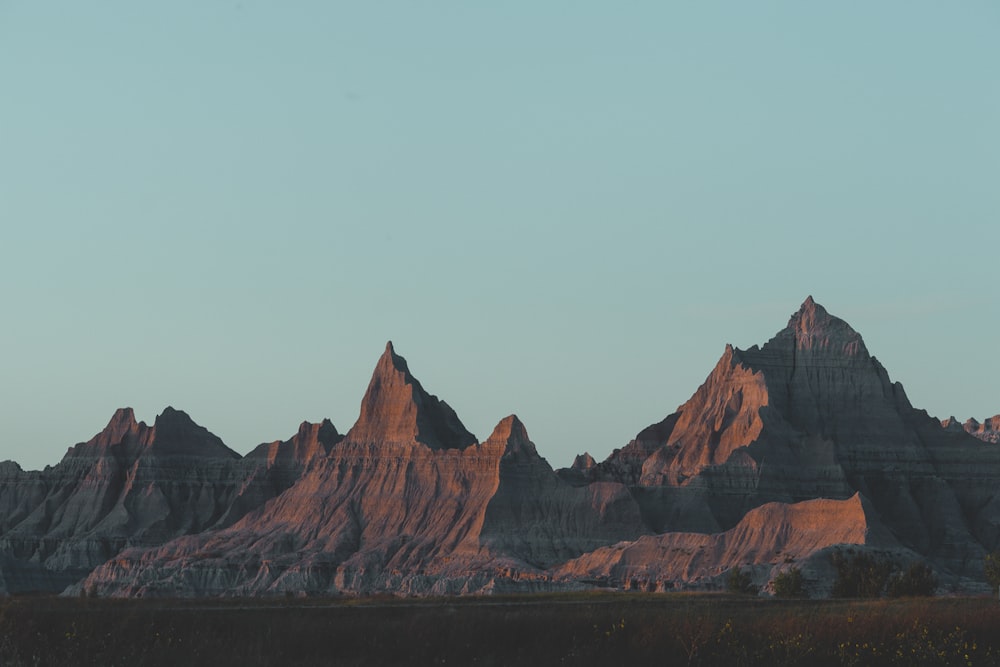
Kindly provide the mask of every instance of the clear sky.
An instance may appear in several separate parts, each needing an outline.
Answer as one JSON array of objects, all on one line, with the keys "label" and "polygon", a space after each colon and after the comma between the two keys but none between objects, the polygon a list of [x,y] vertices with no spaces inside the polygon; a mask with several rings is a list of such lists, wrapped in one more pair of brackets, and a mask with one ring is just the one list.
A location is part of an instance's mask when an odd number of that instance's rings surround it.
[{"label": "clear sky", "polygon": [[0,0],[0,455],[31,469],[58,462],[67,447],[100,431],[116,407],[131,406],[149,424],[167,404],[184,410],[238,451],[293,434],[299,422],[330,417],[342,432],[353,424],[373,366],[389,338],[427,389],[448,401],[480,440],[507,414],[518,413],[542,454],[559,467],[586,449],[600,459],[688,399],[730,342],[742,348],[768,340],[809,295],[856,327],[914,404],[937,416],[983,417],[1000,412],[1000,276],[1000,5],[993,0],[842,2],[348,2]]}]

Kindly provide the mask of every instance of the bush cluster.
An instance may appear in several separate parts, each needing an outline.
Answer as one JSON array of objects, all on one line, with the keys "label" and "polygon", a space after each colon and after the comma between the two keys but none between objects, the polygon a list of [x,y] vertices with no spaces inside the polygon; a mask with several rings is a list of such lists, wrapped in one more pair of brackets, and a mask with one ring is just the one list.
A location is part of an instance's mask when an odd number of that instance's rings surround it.
[{"label": "bush cluster", "polygon": [[893,568],[892,563],[887,560],[879,559],[869,553],[860,553],[852,556],[846,555],[841,552],[834,552],[831,557],[836,572],[836,576],[831,593],[832,597],[839,598],[873,598],[880,597],[886,587],[888,580]]},{"label": "bush cluster", "polygon": [[995,551],[986,555],[984,559],[984,571],[987,582],[990,584],[994,591],[997,591],[1000,586],[1000,551]]},{"label": "bush cluster", "polygon": [[774,593],[777,597],[790,598],[794,598],[807,597],[801,572],[798,568],[793,568],[779,573],[775,578],[772,583]]},{"label": "bush cluster", "polygon": [[923,562],[913,562],[907,570],[895,573],[890,577],[887,587],[887,596],[892,597],[933,596],[937,585],[937,581],[930,567]]},{"label": "bush cluster", "polygon": [[759,588],[753,583],[750,571],[743,571],[741,568],[737,567],[731,570],[727,578],[726,587],[727,591],[734,593],[742,594],[755,595],[759,592]]},{"label": "bush cluster", "polygon": [[923,562],[914,562],[907,569],[900,571],[894,561],[865,553],[847,555],[841,552],[834,552],[831,557],[837,575],[833,585],[831,596],[837,598],[877,598],[884,594],[890,597],[923,596],[933,596],[938,584],[931,568]]}]

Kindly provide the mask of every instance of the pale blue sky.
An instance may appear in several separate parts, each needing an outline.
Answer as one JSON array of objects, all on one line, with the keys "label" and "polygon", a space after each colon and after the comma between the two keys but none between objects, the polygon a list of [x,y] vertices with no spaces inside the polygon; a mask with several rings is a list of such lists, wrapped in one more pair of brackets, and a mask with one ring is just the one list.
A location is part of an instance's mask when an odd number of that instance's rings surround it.
[{"label": "pale blue sky", "polygon": [[300,421],[330,417],[342,432],[352,425],[374,364],[389,338],[427,388],[451,404],[481,440],[505,414],[518,413],[544,456],[559,467],[586,449],[601,458],[690,397],[729,342],[744,348],[773,336],[808,294],[856,327],[916,405],[937,416],[982,417],[1000,412],[997,255],[1000,248],[1000,4],[993,2],[457,2],[69,1],[0,0],[0,455],[32,468],[56,463],[68,447],[100,430],[115,408],[130,404],[147,423],[168,404],[186,411],[238,451],[292,434]]}]

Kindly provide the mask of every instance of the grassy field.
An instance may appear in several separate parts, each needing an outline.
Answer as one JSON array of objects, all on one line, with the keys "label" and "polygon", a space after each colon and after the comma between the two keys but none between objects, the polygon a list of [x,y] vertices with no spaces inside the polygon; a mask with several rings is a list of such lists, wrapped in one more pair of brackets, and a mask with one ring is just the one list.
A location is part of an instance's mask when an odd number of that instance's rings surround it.
[{"label": "grassy field", "polygon": [[984,598],[924,598],[866,601],[771,600],[717,595],[659,594],[588,594],[420,600],[114,600],[29,597],[0,600],[0,665],[314,665],[445,664],[468,665],[643,664],[666,665],[990,665],[1000,664],[1000,602]]}]

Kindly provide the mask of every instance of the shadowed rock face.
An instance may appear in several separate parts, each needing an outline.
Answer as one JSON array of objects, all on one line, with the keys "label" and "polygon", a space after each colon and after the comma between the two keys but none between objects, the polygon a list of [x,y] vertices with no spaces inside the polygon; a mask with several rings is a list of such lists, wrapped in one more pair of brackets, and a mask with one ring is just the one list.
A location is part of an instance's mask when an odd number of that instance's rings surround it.
[{"label": "shadowed rock face", "polygon": [[465,429],[455,412],[443,401],[425,391],[420,384],[410,373],[405,359],[396,354],[390,341],[377,365],[362,403],[360,416],[357,422],[347,435],[347,440],[357,443],[403,444],[418,443],[434,449],[460,449],[476,443],[476,437]]},{"label": "shadowed rock face", "polygon": [[329,419],[324,419],[321,423],[317,424],[302,421],[296,434],[288,440],[263,443],[247,454],[246,459],[263,459],[270,468],[283,464],[291,464],[299,468],[318,458],[328,455],[333,446],[344,439]]},{"label": "shadowed rock face", "polygon": [[508,555],[543,569],[606,544],[634,538],[648,531],[642,521],[637,505],[625,485],[613,482],[599,482],[580,488],[560,479],[545,460],[539,456],[523,425],[516,416],[509,416],[500,422],[486,444],[504,452],[499,465],[499,485],[487,508],[480,542],[492,551]]},{"label": "shadowed rock face", "polygon": [[128,550],[96,570],[84,585],[106,595],[263,594],[305,590],[322,593],[383,591],[420,594],[491,591],[517,585],[514,580],[539,581],[545,579],[540,569],[602,545],[636,537],[645,532],[636,504],[623,484],[601,483],[578,489],[560,479],[537,451],[516,415],[500,421],[491,437],[481,444],[469,443],[471,436],[447,405],[425,392],[390,345],[376,366],[357,424],[324,457],[316,459],[291,488],[228,528],[179,539],[152,550]]},{"label": "shadowed rock face", "polygon": [[947,431],[921,411],[913,410],[900,384],[891,382],[883,366],[869,353],[859,334],[842,320],[831,315],[810,297],[780,332],[763,346],[740,351],[729,346],[708,379],[677,412],[641,433],[634,441],[595,467],[591,479],[621,479],[644,488],[636,493],[649,523],[659,531],[678,530],[713,532],[736,525],[749,510],[769,501],[796,502],[817,497],[848,498],[859,491],[867,497],[890,531],[906,546],[936,558],[940,564],[962,571],[974,571],[985,548],[993,548],[997,540],[995,487],[1000,478],[1000,458],[997,451],[978,445],[962,432]]},{"label": "shadowed rock face", "polygon": [[942,427],[950,431],[964,431],[982,441],[992,443],[1000,443],[1000,414],[986,419],[981,423],[973,418],[968,419],[964,424],[957,421],[954,416],[942,421]]},{"label": "shadowed rock face", "polygon": [[129,545],[156,545],[180,536],[230,524],[244,514],[289,487],[306,463],[241,458],[207,430],[193,422],[186,413],[167,407],[151,427],[136,421],[131,408],[117,410],[106,427],[89,441],[71,447],[60,464],[37,472],[25,472],[10,462],[0,468],[0,548],[2,573],[8,590],[62,590]]},{"label": "shadowed rock face", "polygon": [[749,566],[761,584],[790,562],[799,564],[820,593],[830,575],[829,552],[847,544],[908,560],[924,558],[959,583],[982,578],[982,555],[1000,544],[1000,450],[987,442],[1000,420],[940,423],[915,409],[853,329],[809,298],[769,342],[744,351],[728,346],[703,385],[677,410],[599,463],[582,454],[569,469],[553,472],[515,415],[502,419],[489,438],[479,444],[447,404],[425,391],[389,343],[377,364],[355,425],[344,437],[328,422],[305,424],[288,440],[262,444],[242,459],[183,413],[167,408],[151,428],[121,409],[97,437],[71,448],[61,463],[42,472],[26,472],[10,461],[0,465],[0,590],[58,589],[91,574],[68,592],[88,588],[105,595],[250,595],[288,592],[335,593],[459,594],[580,588],[593,585],[651,589],[716,586],[730,568]]}]

